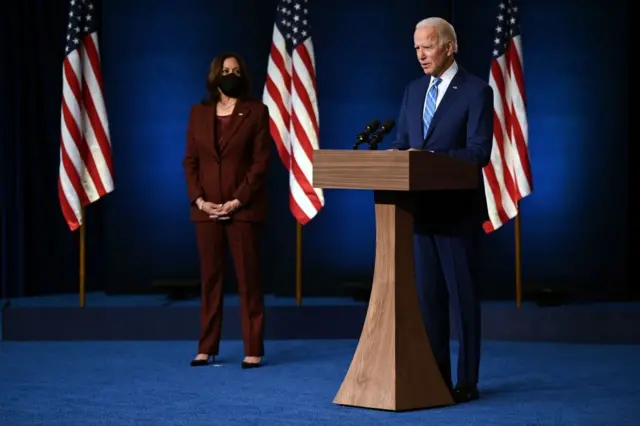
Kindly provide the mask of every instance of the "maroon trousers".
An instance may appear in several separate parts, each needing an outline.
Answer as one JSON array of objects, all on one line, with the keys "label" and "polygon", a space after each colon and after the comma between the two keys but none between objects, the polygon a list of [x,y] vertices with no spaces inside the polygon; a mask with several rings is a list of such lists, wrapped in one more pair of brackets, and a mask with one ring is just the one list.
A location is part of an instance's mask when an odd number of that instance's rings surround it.
[{"label": "maroon trousers", "polygon": [[223,302],[223,279],[226,249],[228,243],[235,268],[241,304],[241,318],[245,356],[264,356],[263,332],[264,310],[264,302],[262,290],[262,279],[259,264],[259,239],[261,224],[249,222],[236,221],[232,220],[226,221],[196,222],[196,233],[200,262],[202,286],[201,323],[201,332],[199,342],[199,353],[218,355],[221,332]]}]

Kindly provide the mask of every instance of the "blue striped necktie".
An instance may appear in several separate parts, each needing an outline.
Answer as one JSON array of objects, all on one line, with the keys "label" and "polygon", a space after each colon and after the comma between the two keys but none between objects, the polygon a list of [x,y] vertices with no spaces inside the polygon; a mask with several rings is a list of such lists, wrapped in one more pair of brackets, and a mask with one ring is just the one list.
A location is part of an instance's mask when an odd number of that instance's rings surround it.
[{"label": "blue striped necktie", "polygon": [[425,107],[423,113],[423,138],[426,138],[427,133],[432,119],[435,113],[436,109],[436,102],[438,94],[438,89],[437,87],[442,80],[441,78],[433,78],[433,83],[430,88],[427,94],[427,99]]}]

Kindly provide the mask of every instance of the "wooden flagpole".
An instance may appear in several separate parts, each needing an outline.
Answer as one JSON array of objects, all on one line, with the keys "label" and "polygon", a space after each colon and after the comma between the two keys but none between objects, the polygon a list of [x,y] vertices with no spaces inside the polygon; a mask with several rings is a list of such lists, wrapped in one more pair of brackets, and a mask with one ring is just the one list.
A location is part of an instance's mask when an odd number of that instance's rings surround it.
[{"label": "wooden flagpole", "polygon": [[85,213],[85,209],[83,206],[81,209],[81,219],[82,221],[80,227],[80,240],[79,257],[80,255],[79,264],[79,280],[80,306],[84,307],[86,302],[85,287],[85,246],[86,236]]},{"label": "wooden flagpole", "polygon": [[302,226],[300,222],[296,221],[296,302],[298,306],[301,304],[302,298]]},{"label": "wooden flagpole", "polygon": [[518,201],[518,213],[515,219],[515,256],[516,290],[516,302],[517,308],[521,308],[522,302],[522,273],[521,250],[521,229],[520,206]]}]

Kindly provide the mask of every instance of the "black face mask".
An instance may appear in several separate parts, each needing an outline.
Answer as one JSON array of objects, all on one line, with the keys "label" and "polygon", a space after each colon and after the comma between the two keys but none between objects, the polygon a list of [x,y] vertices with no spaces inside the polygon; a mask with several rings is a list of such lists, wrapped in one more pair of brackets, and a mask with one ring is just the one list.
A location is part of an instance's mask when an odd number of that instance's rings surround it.
[{"label": "black face mask", "polygon": [[243,82],[242,78],[235,74],[231,73],[226,75],[221,76],[219,82],[219,87],[223,94],[230,97],[237,97],[243,93]]}]

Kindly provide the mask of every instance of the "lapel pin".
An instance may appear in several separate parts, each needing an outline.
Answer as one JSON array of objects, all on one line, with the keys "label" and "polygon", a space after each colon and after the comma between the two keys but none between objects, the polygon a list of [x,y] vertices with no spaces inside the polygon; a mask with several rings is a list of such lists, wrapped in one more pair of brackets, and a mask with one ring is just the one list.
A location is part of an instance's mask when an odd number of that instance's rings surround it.
[{"label": "lapel pin", "polygon": [[452,86],[453,89],[457,89],[457,86]]}]

